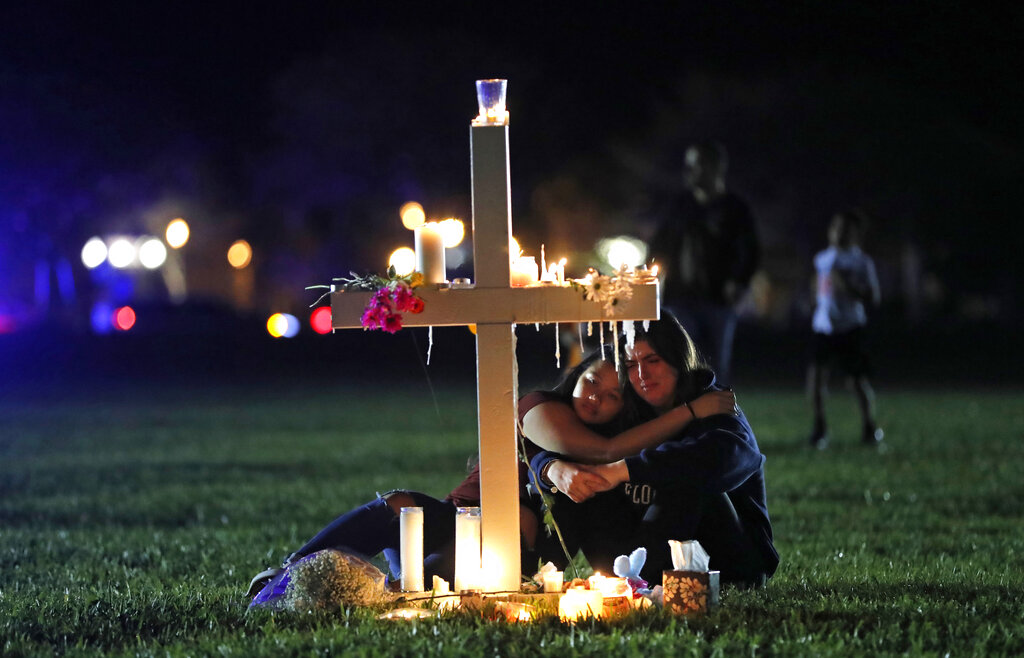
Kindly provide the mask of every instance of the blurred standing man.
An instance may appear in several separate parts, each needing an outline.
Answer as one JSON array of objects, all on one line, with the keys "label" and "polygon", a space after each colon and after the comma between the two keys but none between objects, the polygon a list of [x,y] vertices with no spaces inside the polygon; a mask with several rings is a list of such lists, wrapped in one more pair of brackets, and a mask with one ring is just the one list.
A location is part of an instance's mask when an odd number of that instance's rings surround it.
[{"label": "blurred standing man", "polygon": [[747,203],[726,188],[727,153],[720,143],[709,141],[690,145],[685,154],[684,180],[687,191],[673,199],[661,217],[652,245],[652,253],[664,276],[663,305],[672,311],[692,336],[705,358],[716,372],[719,383],[730,383],[731,351],[737,320],[736,305],[746,290],[759,262],[760,249],[754,219]]}]

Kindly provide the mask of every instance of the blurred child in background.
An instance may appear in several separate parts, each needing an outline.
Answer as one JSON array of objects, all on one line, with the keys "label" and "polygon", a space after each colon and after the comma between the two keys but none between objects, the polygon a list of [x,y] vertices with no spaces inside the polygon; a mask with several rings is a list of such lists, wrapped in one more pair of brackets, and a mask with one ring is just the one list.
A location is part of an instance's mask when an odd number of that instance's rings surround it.
[{"label": "blurred child in background", "polygon": [[814,421],[810,442],[813,447],[824,450],[829,443],[823,402],[830,366],[837,365],[852,378],[863,421],[861,440],[865,445],[877,445],[882,441],[883,433],[876,423],[873,412],[873,393],[868,378],[870,363],[864,347],[863,329],[867,322],[866,305],[876,307],[880,300],[880,290],[873,261],[860,247],[864,221],[857,211],[843,211],[834,215],[828,230],[829,247],[815,255],[814,262],[816,273],[816,304],[813,316],[813,355],[809,376],[812,389]]}]

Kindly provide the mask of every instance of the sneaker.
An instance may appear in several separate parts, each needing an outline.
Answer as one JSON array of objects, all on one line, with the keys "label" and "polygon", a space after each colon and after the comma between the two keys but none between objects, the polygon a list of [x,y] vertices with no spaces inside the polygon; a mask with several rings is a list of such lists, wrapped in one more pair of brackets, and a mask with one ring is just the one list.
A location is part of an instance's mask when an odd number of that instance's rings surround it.
[{"label": "sneaker", "polygon": [[809,439],[809,443],[812,448],[819,450],[825,450],[828,446],[829,440],[827,432],[824,427],[815,427]]},{"label": "sneaker", "polygon": [[862,437],[862,444],[870,446],[876,446],[882,443],[884,436],[883,430],[872,424],[865,426]]},{"label": "sneaker", "polygon": [[267,583],[282,572],[284,568],[270,568],[258,573],[251,581],[246,596],[250,598],[255,596],[265,587]]}]

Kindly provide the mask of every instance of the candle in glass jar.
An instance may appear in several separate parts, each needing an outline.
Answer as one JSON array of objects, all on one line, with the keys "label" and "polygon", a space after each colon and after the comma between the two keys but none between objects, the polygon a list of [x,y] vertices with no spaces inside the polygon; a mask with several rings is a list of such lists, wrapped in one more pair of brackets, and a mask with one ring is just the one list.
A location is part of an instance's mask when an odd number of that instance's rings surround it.
[{"label": "candle in glass jar", "polygon": [[455,538],[455,575],[454,586],[456,593],[479,588],[483,585],[480,581],[481,573],[481,516],[479,507],[458,507],[456,511]]},{"label": "candle in glass jar", "polygon": [[556,571],[543,572],[543,591],[546,593],[558,593],[562,592],[564,579],[564,575],[562,571],[554,570]]},{"label": "candle in glass jar", "polygon": [[631,589],[626,578],[614,577],[605,577],[599,581],[597,589],[601,592],[603,597],[618,597],[625,596],[632,593]]},{"label": "candle in glass jar", "polygon": [[414,243],[416,258],[416,270],[423,275],[425,283],[442,283],[446,281],[446,274],[444,244],[442,231],[439,222],[428,222],[414,229]]},{"label": "candle in glass jar", "polygon": [[538,282],[539,276],[538,266],[533,256],[521,256],[512,261],[510,271],[511,285],[517,287],[527,286]]},{"label": "candle in glass jar", "polygon": [[423,507],[402,507],[400,514],[400,551],[402,572],[401,577],[401,586],[403,591],[424,591],[423,560]]},{"label": "candle in glass jar", "polygon": [[574,622],[578,619],[592,616],[600,617],[603,610],[603,597],[600,591],[585,589],[581,587],[574,587],[567,590],[559,599],[559,616],[562,621]]}]

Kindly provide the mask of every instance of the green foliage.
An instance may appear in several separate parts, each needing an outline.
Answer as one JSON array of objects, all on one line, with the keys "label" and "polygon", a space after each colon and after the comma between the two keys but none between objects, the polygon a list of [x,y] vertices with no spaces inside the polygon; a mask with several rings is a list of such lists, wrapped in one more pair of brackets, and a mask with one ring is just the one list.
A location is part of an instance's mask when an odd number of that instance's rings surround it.
[{"label": "green foliage", "polygon": [[829,451],[810,451],[803,444],[810,425],[807,401],[798,392],[752,391],[739,394],[767,456],[768,495],[783,565],[768,587],[758,591],[725,590],[720,610],[704,618],[678,619],[657,611],[566,627],[553,619],[520,626],[455,614],[413,623],[379,622],[371,609],[342,607],[305,613],[261,610],[246,614],[243,592],[252,575],[279,560],[338,513],[396,486],[442,496],[465,474],[466,458],[475,451],[475,397],[470,390],[444,395],[439,418],[428,398],[381,396],[377,390],[262,389],[252,384],[235,390],[128,390],[0,400],[0,655],[208,655],[241,656],[322,655],[584,656],[773,655],[1021,655],[1024,651],[1024,535],[1020,530],[1024,478],[1024,415],[1019,391],[946,393],[880,392],[879,409],[887,445],[881,450],[861,448],[853,400],[837,394],[829,401],[832,441]]}]

